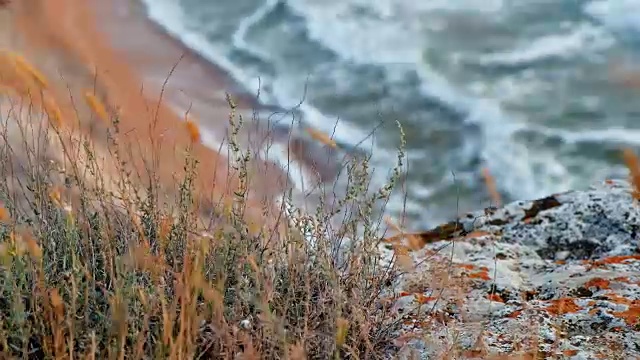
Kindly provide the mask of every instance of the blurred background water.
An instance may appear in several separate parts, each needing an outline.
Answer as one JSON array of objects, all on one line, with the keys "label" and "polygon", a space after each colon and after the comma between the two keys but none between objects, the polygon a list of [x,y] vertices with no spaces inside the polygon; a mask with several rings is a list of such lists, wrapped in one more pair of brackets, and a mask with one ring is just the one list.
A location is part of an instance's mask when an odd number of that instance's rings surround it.
[{"label": "blurred background water", "polygon": [[623,147],[640,148],[640,91],[631,90],[611,80],[611,61],[634,59],[640,49],[640,1],[632,0],[167,0],[145,0],[151,17],[195,50],[207,54],[249,90],[256,91],[259,77],[263,100],[289,108],[306,99],[300,109],[305,123],[329,133],[335,132],[337,141],[360,145],[370,151],[380,180],[394,163],[400,136],[395,121],[401,121],[407,136],[408,173],[404,187],[406,198],[398,195],[387,209],[394,214],[404,210],[413,226],[423,228],[451,218],[457,213],[489,206],[489,198],[480,170],[486,166],[494,177],[504,200],[530,199],[565,190],[582,188],[605,178],[627,176],[618,152]]}]

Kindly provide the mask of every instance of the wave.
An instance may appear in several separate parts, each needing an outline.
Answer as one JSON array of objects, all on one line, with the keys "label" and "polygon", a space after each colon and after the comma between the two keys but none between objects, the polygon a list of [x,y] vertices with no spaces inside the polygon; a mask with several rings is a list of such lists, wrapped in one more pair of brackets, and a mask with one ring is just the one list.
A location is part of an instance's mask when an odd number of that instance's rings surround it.
[{"label": "wave", "polygon": [[[369,155],[374,166],[382,168],[389,166],[385,153],[376,152],[375,141],[367,132],[346,122],[330,118],[314,107],[301,101],[300,94],[285,81],[281,81],[276,77],[248,71],[231,60],[229,54],[233,51],[241,50],[255,57],[268,61],[268,56],[246,43],[245,38],[248,30],[271,12],[281,2],[269,0],[241,22],[232,37],[232,44],[228,46],[216,46],[198,29],[191,29],[183,8],[173,0],[144,0],[149,18],[164,28],[167,32],[204,57],[224,70],[238,83],[248,89],[261,89],[261,100],[278,105],[283,108],[291,108],[296,113],[301,113],[303,118],[296,118],[299,127],[304,128],[310,126],[332,135],[336,142],[342,145],[342,149],[354,155]],[[289,175],[295,190],[293,196],[299,206],[316,206],[317,202],[307,200],[315,180],[290,158],[284,144],[273,143],[263,150],[262,156],[279,164]],[[372,186],[381,186],[386,179],[382,172],[378,172],[372,182]],[[212,144],[216,143],[213,139],[213,134],[203,134],[203,139]],[[343,186],[335,187],[331,190],[334,196],[341,194]],[[343,185],[347,182],[343,174],[338,181]],[[370,151],[362,150],[369,147]],[[264,90],[266,86],[270,90]]]},{"label": "wave", "polygon": [[529,126],[527,130],[536,132],[550,138],[559,138],[564,142],[568,144],[589,143],[620,145],[625,146],[640,147],[640,129],[632,129],[620,127],[611,127],[600,129],[596,129],[573,131],[569,131],[561,129],[543,127],[541,126]]},{"label": "wave", "polygon": [[[497,14],[504,10],[504,1],[491,2],[489,7],[473,6],[474,1],[454,2],[378,1],[366,3],[371,5],[366,12],[360,8],[366,5],[363,1],[316,2],[305,0],[293,0],[286,2],[297,14],[305,19],[310,37],[348,61],[384,66],[390,72],[416,71],[422,81],[421,89],[422,95],[446,105],[460,113],[466,123],[478,126],[481,130],[482,141],[481,158],[494,175],[499,178],[501,188],[515,198],[534,198],[550,193],[565,190],[572,186],[570,174],[552,153],[530,149],[513,138],[524,125],[517,116],[505,112],[498,100],[471,96],[464,89],[451,83],[446,77],[434,71],[423,59],[423,49],[429,47],[426,24],[440,12],[458,11],[467,14],[482,11]],[[592,38],[600,39],[599,33],[585,27],[579,30],[562,45],[554,49],[542,48],[561,38],[543,40],[533,49],[519,49],[510,54],[496,54],[486,57],[483,61],[500,62],[531,60],[554,53],[566,51],[567,46],[573,47],[572,51],[579,51]]]},{"label": "wave", "polygon": [[585,13],[600,21],[609,27],[618,30],[632,30],[637,33],[640,32],[640,3],[636,0],[595,0],[588,3],[584,8]]},{"label": "wave", "polygon": [[[499,181],[500,189],[512,198],[534,198],[574,187],[575,177],[551,150],[529,148],[517,138],[519,133],[531,128],[524,115],[507,110],[500,99],[473,94],[468,84],[457,83],[446,73],[425,60],[425,50],[434,46],[434,36],[446,39],[451,27],[455,27],[460,19],[494,24],[510,20],[509,13],[516,5],[506,0],[481,1],[469,0],[452,1],[444,0],[423,1],[405,0],[266,0],[237,22],[229,42],[223,46],[213,44],[196,29],[187,28],[182,8],[169,0],[146,0],[152,18],[187,45],[224,69],[237,81],[246,87],[255,89],[259,86],[256,79],[261,75],[262,85],[268,84],[269,90],[262,93],[267,100],[283,107],[296,107],[303,114],[302,126],[311,126],[333,135],[338,142],[353,145],[366,138],[372,154],[374,166],[384,169],[392,166],[395,159],[394,149],[381,148],[369,134],[367,127],[356,126],[348,121],[338,121],[307,102],[300,103],[302,96],[298,79],[292,79],[300,74],[287,74],[288,60],[266,45],[261,46],[251,39],[251,34],[265,30],[260,27],[285,11],[297,17],[296,24],[304,27],[304,36],[322,51],[330,52],[342,64],[364,64],[382,68],[390,79],[399,79],[415,73],[420,81],[416,95],[431,103],[450,109],[463,123],[479,129],[479,148],[466,152],[479,157]],[[452,64],[447,71],[456,72],[456,58],[472,58],[480,67],[511,66],[524,66],[550,59],[574,59],[608,49],[615,40],[601,25],[583,21],[563,28],[558,32],[524,39],[513,47],[495,51],[459,54],[454,50],[445,49],[442,56]],[[631,7],[635,12],[640,5],[632,0],[590,1],[583,11],[604,24],[633,24],[633,15],[625,14]],[[280,74],[275,70],[266,74],[237,65],[230,55],[239,52],[267,63],[279,62]],[[414,178],[412,186],[425,187],[425,191],[415,191],[428,197],[436,191]],[[351,74],[339,74],[340,79],[348,83]],[[570,140],[572,131],[560,131],[563,137]],[[621,10],[613,10],[604,4],[619,4]],[[385,178],[380,176],[374,181],[379,185]],[[618,136],[610,130],[608,136]],[[285,27],[293,24],[278,24]]]},{"label": "wave", "polygon": [[507,66],[522,66],[548,59],[560,59],[565,60],[606,49],[610,47],[614,42],[607,32],[600,28],[589,24],[580,24],[564,34],[555,34],[544,36],[534,39],[527,39],[522,41],[522,45],[507,51],[491,53],[479,56],[478,63],[484,66],[494,66],[498,65]]},{"label": "wave", "polygon": [[170,34],[181,41],[188,47],[196,51],[210,61],[224,69],[234,80],[250,89],[258,89],[260,85],[260,81],[257,76],[248,73],[242,68],[236,65],[225,56],[226,49],[214,46],[198,29],[193,29],[188,26],[189,22],[182,7],[175,1],[169,0],[140,0],[145,4],[149,18],[161,26]]}]

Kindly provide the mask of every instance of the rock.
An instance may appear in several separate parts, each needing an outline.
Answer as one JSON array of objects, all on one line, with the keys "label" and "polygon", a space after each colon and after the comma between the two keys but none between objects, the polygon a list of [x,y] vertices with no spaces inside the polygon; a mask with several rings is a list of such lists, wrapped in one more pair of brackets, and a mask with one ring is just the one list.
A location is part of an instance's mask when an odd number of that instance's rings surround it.
[{"label": "rock", "polygon": [[418,265],[414,272],[404,277],[395,297],[395,313],[403,320],[404,328],[397,341],[403,358],[410,358],[411,353],[422,359],[439,359],[446,355],[456,359],[495,358],[523,359],[546,358],[575,359],[640,359],[640,254],[639,249],[640,209],[633,199],[628,183],[621,181],[608,181],[583,191],[571,191],[532,201],[515,202],[499,209],[489,209],[469,214],[457,221],[418,235],[426,242],[424,248],[411,254]]}]

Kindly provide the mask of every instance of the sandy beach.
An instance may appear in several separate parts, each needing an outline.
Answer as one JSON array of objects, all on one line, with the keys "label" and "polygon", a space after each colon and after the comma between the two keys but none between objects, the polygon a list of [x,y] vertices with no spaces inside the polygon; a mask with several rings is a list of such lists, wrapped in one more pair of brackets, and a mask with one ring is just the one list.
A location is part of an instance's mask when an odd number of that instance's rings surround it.
[{"label": "sandy beach", "polygon": [[[199,202],[205,209],[229,198],[235,189],[236,177],[230,170],[227,156],[216,151],[215,146],[227,147],[220,142],[229,127],[229,107],[225,98],[225,92],[231,93],[237,105],[237,111],[247,118],[260,105],[251,94],[239,90],[227,75],[167,34],[157,25],[146,18],[144,8],[138,3],[125,0],[100,1],[96,0],[28,0],[10,4],[10,17],[11,47],[24,55],[50,79],[52,90],[66,119],[78,119],[81,126],[76,130],[90,135],[95,144],[104,144],[106,126],[93,116],[88,108],[78,101],[88,89],[95,93],[119,119],[120,132],[127,135],[122,147],[133,155],[130,159],[135,171],[142,173],[150,167],[155,170],[165,191],[176,190],[176,175],[182,172],[186,150],[191,144],[191,138],[184,125],[185,112],[199,124],[204,142],[193,145],[192,152],[199,161],[199,177],[195,185]],[[250,162],[249,175],[261,174],[250,179],[251,197],[249,215],[273,226],[275,221],[263,217],[262,203],[270,203],[288,187],[288,177],[278,164],[258,157]],[[265,141],[286,139],[288,134],[281,130],[276,135],[264,124],[248,122],[239,136],[242,143],[257,150],[264,147]],[[303,147],[297,145],[298,157],[305,158]]]}]

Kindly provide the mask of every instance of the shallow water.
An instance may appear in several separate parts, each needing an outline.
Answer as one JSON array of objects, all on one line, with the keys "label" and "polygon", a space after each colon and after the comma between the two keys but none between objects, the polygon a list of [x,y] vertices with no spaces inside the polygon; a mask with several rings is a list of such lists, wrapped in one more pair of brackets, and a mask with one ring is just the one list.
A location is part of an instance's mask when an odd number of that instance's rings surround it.
[{"label": "shallow water", "polygon": [[[617,151],[625,145],[640,149],[639,92],[627,89],[611,80],[611,61],[637,57],[640,44],[640,2],[629,0],[534,0],[525,2],[514,0],[425,0],[216,0],[147,0],[152,18],[178,34],[199,38],[187,44],[229,71],[245,87],[254,92],[260,84],[263,102],[289,107],[305,100],[300,109],[305,123],[334,134],[338,141],[371,150],[379,184],[395,160],[400,135],[394,121],[400,121],[407,136],[408,173],[404,187],[407,192],[406,203],[399,194],[390,205],[389,211],[397,213],[404,208],[416,227],[426,227],[461,212],[490,205],[480,170],[486,166],[494,176],[504,200],[529,199],[572,188],[583,188],[603,178],[626,176]],[[373,137],[368,134],[380,125]]]}]

